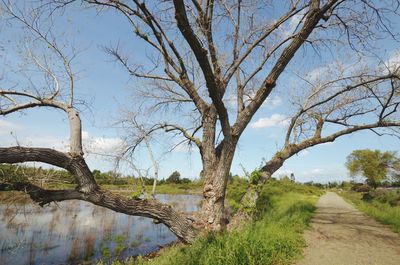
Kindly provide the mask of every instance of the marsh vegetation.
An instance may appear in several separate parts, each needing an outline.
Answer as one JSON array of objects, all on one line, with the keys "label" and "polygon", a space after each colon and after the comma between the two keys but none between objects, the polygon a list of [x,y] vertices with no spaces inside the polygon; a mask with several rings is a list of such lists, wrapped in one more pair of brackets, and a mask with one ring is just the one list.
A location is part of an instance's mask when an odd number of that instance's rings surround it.
[{"label": "marsh vegetation", "polygon": [[[157,224],[148,218],[125,215],[85,202],[77,201],[67,201],[42,208],[27,199],[22,201],[10,203],[4,199],[0,205],[0,264],[67,264],[94,263],[98,260],[110,261],[116,259],[125,259],[132,256],[144,255],[157,250],[161,247],[177,240],[176,236],[162,224]],[[193,195],[158,195],[158,199],[184,211],[191,212],[199,209],[201,197]]]}]

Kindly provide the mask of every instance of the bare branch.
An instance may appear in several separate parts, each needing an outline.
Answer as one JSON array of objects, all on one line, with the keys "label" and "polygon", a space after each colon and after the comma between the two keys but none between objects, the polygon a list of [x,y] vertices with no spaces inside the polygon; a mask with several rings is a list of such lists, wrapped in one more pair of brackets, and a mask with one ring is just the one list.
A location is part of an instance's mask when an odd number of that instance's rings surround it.
[{"label": "bare branch", "polygon": [[230,141],[231,135],[231,131],[227,109],[225,107],[222,98],[225,92],[225,88],[222,83],[219,82],[218,77],[216,78],[215,74],[207,58],[207,52],[202,46],[190,26],[187,16],[185,6],[182,0],[174,0],[175,12],[175,16],[177,21],[178,27],[184,37],[191,48],[202,70],[207,86],[209,94],[211,98],[218,113],[224,135],[227,140]]}]

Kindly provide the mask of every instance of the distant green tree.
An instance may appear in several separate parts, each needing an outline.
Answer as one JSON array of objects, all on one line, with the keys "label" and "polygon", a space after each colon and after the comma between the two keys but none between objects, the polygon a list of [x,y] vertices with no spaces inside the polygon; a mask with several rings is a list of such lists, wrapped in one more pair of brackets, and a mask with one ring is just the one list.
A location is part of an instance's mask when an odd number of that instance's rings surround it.
[{"label": "distant green tree", "polygon": [[191,183],[192,181],[188,178],[182,178],[181,180],[180,178],[180,183]]},{"label": "distant green tree", "polygon": [[291,179],[286,175],[283,176],[279,179],[284,182],[291,182]]},{"label": "distant green tree", "polygon": [[174,171],[166,180],[167,183],[180,183],[181,181],[180,177],[181,175],[178,171]]},{"label": "distant green tree", "polygon": [[383,181],[389,178],[391,175],[396,174],[399,163],[399,159],[396,155],[396,152],[389,152],[391,151],[382,152],[379,150],[372,150],[366,149],[364,150],[356,150],[351,153],[347,158],[346,166],[351,176],[361,175],[365,177],[367,184],[375,188]]},{"label": "distant green tree", "polygon": [[99,179],[103,177],[102,176],[101,174],[102,174],[100,170],[95,169],[92,173],[95,178],[95,179]]}]

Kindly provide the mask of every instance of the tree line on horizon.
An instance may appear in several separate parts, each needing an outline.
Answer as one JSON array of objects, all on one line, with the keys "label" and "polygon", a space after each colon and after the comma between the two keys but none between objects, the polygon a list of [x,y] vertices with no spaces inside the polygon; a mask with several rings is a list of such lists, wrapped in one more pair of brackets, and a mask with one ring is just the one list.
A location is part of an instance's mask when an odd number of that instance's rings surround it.
[{"label": "tree line on horizon", "polygon": [[[313,181],[303,183],[309,185],[328,188],[344,187],[347,185],[359,186],[364,183],[374,188],[381,186],[400,186],[400,158],[395,151],[385,151],[366,149],[361,150],[355,150],[347,156],[345,165],[349,172],[349,176],[352,177],[352,181],[336,181],[325,183],[326,184]],[[5,181],[13,180],[26,181],[33,178],[37,181],[68,183],[73,183],[73,176],[67,171],[62,169],[46,168],[24,165],[18,165],[0,164],[0,180]],[[96,181],[101,185],[125,185],[143,182],[146,185],[153,185],[154,178],[149,176],[143,177],[132,175],[126,175],[113,171],[109,171],[103,172],[95,168],[92,173]],[[158,181],[158,185],[169,184],[181,184],[204,181],[203,180],[201,171],[198,179],[182,178],[180,172],[175,169],[169,176]],[[257,169],[250,173],[245,172],[243,177],[238,175],[229,174],[228,182],[242,179],[251,183],[257,182],[260,174],[259,170]],[[279,177],[281,180],[294,182],[295,180],[293,172],[290,176],[284,175]]]}]

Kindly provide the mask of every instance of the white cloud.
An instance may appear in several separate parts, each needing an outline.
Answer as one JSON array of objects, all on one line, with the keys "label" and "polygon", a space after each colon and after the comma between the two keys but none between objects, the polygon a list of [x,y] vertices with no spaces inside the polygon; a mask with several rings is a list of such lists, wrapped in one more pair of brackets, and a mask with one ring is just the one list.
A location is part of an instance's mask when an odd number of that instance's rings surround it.
[{"label": "white cloud", "polygon": [[22,126],[19,125],[12,122],[7,121],[3,119],[0,119],[0,135],[6,135],[11,133],[22,129]]},{"label": "white cloud", "polygon": [[313,69],[306,73],[305,77],[308,81],[313,83],[319,81],[325,81],[334,79],[341,76],[350,76],[360,71],[364,71],[368,64],[368,60],[364,58],[359,59],[354,61],[349,62],[349,61],[340,60],[323,65],[317,67]]},{"label": "white cloud", "polygon": [[[282,36],[286,38],[292,35],[299,25],[300,22],[303,18],[306,12],[305,9],[297,14],[291,17],[288,23],[283,26],[285,27],[282,27]],[[301,28],[301,25],[300,26]]]},{"label": "white cloud", "polygon": [[289,176],[293,173],[293,171],[289,169],[280,169],[276,171],[273,175],[273,177]]},{"label": "white cloud", "polygon": [[282,99],[278,96],[273,96],[268,98],[267,98],[265,102],[262,105],[262,107],[266,107],[270,109],[276,108],[277,107],[281,105],[282,103]]},{"label": "white cloud", "polygon": [[82,139],[84,140],[89,138],[89,133],[86,131],[82,131]]},{"label": "white cloud", "polygon": [[344,164],[332,164],[328,165],[322,165],[309,170],[306,170],[297,174],[296,175],[296,179],[302,182],[314,181],[315,182],[322,183],[326,183],[334,181],[338,181],[349,180],[351,179],[347,176],[347,169],[342,165]]},{"label": "white cloud", "polygon": [[307,150],[304,150],[298,153],[299,158],[300,157],[304,157],[309,155],[311,153]]},{"label": "white cloud", "polygon": [[268,127],[276,127],[274,126],[283,127],[287,127],[289,123],[289,121],[287,117],[281,114],[274,114],[270,116],[272,117],[261,118],[251,124],[250,126],[255,129],[263,128]]},{"label": "white cloud", "polygon": [[[68,137],[62,137],[50,135],[39,135],[36,134],[22,137],[18,137],[14,140],[7,139],[7,145],[15,145],[17,144],[21,146],[36,147],[50,148],[55,149],[61,151],[67,151],[69,147],[69,141]],[[87,131],[82,131],[82,138],[84,150],[85,153],[91,153],[106,154],[115,153],[120,150],[123,146],[123,140],[119,138],[113,137],[109,138],[105,137],[96,137],[90,136]],[[5,135],[12,131],[20,130],[22,127],[13,123],[5,121],[0,119],[0,136]]]},{"label": "white cloud", "polygon": [[[339,68],[344,69],[349,69],[348,72],[350,69],[350,65],[346,65],[341,62],[334,62],[328,64],[317,67],[306,73],[306,79],[311,82],[315,82],[321,80],[325,78],[330,77],[334,78],[335,77],[333,76],[338,74],[336,73]],[[352,65],[352,69],[354,69],[354,65]]]},{"label": "white cloud", "polygon": [[[0,119],[0,128],[1,144],[5,146],[17,145],[29,147],[36,147],[51,148],[56,149],[62,151],[66,151],[68,147],[66,139],[55,136],[43,134],[31,133],[30,135],[26,135],[30,132],[22,126],[15,123]],[[14,136],[9,137],[12,132]]]},{"label": "white cloud", "polygon": [[104,154],[116,153],[122,149],[124,143],[121,138],[113,137],[109,138],[105,137],[96,137],[90,136],[88,132],[83,130],[82,134],[82,138],[85,151],[89,153]]},{"label": "white cloud", "polygon": [[319,168],[316,168],[311,170],[311,174],[319,174],[323,173],[324,170]]},{"label": "white cloud", "polygon": [[69,146],[68,143],[67,139],[49,135],[36,135],[32,136],[29,136],[25,137],[20,140],[18,140],[19,145],[24,146],[40,147],[45,148],[50,148],[62,151],[67,151]]},{"label": "white cloud", "polygon": [[[273,96],[269,96],[264,102],[261,106],[269,109],[273,109],[281,105],[282,104],[282,100],[280,96],[275,95]],[[235,95],[233,95],[227,99],[224,99],[225,104],[226,104],[232,107],[236,107],[237,105],[237,96]],[[256,92],[254,90],[247,95],[244,95],[244,100],[245,104],[247,104],[256,96]]]},{"label": "white cloud", "polygon": [[303,175],[310,176],[321,176],[321,175],[326,173],[325,170],[324,170],[320,168],[315,168],[313,169],[308,171],[304,171],[303,174]]},{"label": "white cloud", "polygon": [[393,52],[389,59],[387,60],[386,65],[389,69],[389,70],[393,71],[398,70],[400,69],[400,50],[396,50],[398,51]]},{"label": "white cloud", "polygon": [[328,70],[328,66],[323,66],[315,68],[306,74],[308,80],[312,82],[318,80],[322,74],[326,72]]}]

